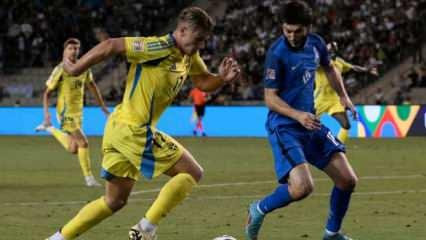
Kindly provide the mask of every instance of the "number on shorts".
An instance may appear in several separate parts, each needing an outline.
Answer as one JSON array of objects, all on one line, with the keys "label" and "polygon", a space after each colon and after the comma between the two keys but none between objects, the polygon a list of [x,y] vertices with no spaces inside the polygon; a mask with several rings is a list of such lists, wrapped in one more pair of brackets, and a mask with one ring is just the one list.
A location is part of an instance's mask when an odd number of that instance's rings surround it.
[{"label": "number on shorts", "polygon": [[330,131],[328,131],[327,136],[328,139],[332,141],[335,146],[338,146],[339,144],[335,137],[333,135]]}]

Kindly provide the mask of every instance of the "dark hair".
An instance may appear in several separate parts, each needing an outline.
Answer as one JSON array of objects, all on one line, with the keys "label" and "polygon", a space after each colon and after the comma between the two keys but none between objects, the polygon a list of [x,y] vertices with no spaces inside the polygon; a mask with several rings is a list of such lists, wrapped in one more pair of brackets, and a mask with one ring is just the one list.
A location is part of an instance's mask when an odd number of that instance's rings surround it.
[{"label": "dark hair", "polygon": [[79,40],[76,38],[68,38],[64,43],[64,49],[70,44],[81,45],[80,40]]},{"label": "dark hair", "polygon": [[312,10],[310,6],[305,2],[300,0],[294,0],[285,4],[282,8],[280,12],[280,19],[281,23],[294,24],[300,24],[304,26],[309,26],[312,22]]},{"label": "dark hair", "polygon": [[215,25],[213,20],[208,14],[206,11],[198,7],[187,7],[180,12],[178,19],[178,23],[181,22],[187,22],[195,27],[199,28],[204,31],[211,32],[213,31],[214,25]]}]

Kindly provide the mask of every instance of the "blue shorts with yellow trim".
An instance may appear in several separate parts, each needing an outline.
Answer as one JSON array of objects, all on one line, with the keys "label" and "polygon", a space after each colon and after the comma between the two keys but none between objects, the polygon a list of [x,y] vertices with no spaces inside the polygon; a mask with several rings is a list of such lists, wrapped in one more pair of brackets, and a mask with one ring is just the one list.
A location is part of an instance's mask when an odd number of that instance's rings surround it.
[{"label": "blue shorts with yellow trim", "polygon": [[181,157],[186,149],[173,138],[151,126],[135,126],[120,122],[111,117],[108,120],[105,130],[102,147],[103,152],[103,156],[101,177],[109,180],[115,177],[129,178],[137,180],[141,174],[147,179],[151,179],[160,175],[171,168]]},{"label": "blue shorts with yellow trim", "polygon": [[293,168],[302,163],[308,162],[321,170],[325,168],[330,161],[333,154],[337,152],[345,152],[345,147],[339,140],[334,137],[328,128],[322,125],[320,130],[312,131],[306,130],[302,125],[285,125],[268,131],[268,137],[273,153],[275,165],[275,172],[279,183],[286,183],[288,175]]}]

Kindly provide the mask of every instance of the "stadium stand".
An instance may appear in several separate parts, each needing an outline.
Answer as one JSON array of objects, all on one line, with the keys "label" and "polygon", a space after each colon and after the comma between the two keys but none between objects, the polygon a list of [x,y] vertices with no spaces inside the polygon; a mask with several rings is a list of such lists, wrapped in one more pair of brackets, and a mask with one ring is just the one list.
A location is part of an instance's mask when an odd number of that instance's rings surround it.
[{"label": "stadium stand", "polygon": [[[149,35],[166,31],[157,27],[174,23],[170,22],[181,8],[194,2],[189,0],[167,2],[163,0],[125,1],[104,1],[96,0],[74,1],[2,1],[0,11],[0,78],[0,105],[12,105],[19,101],[23,105],[39,105],[41,92],[45,81],[54,65],[59,61],[63,41],[71,35],[80,38],[83,44],[83,52],[104,38],[128,35]],[[426,103],[422,98],[413,97],[425,89],[424,79],[425,49],[426,8],[426,0],[416,0],[398,1],[391,0],[371,1],[349,1],[317,0],[309,2],[315,6],[315,31],[322,35],[326,41],[337,41],[340,46],[340,55],[348,61],[359,65],[378,66],[382,76],[380,80],[364,74],[352,73],[345,75],[345,82],[356,103],[375,103],[376,90],[381,88],[384,103],[393,103],[406,102],[408,97],[412,103]],[[209,66],[217,66],[219,60],[222,56],[231,55],[237,58],[242,65],[245,73],[241,81],[226,87],[214,95],[210,104],[261,104],[263,91],[262,84],[263,62],[267,46],[280,34],[278,20],[273,17],[279,8],[280,0],[258,1],[254,0],[240,1],[236,0],[226,1],[202,1],[214,4],[208,11],[216,11],[217,28],[201,54]],[[94,69],[95,76],[103,94],[111,105],[115,103],[121,98],[121,87],[115,79],[123,79],[126,66],[122,59],[114,59]],[[174,104],[187,104],[187,94],[192,86],[188,82]],[[416,68],[417,78],[409,77],[405,72],[412,68]]]}]

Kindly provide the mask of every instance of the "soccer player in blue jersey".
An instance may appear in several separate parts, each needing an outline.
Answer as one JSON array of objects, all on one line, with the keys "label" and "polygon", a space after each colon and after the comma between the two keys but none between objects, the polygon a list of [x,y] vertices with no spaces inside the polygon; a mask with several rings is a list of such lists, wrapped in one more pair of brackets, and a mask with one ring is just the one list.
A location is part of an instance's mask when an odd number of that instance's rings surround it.
[{"label": "soccer player in blue jersey", "polygon": [[264,82],[265,86],[265,102],[269,110],[266,127],[275,162],[275,170],[279,185],[274,192],[260,200],[250,203],[248,221],[245,229],[246,239],[253,240],[258,239],[259,230],[266,215],[271,212],[307,197],[313,190],[313,181],[308,162],[324,172],[333,180],[334,184],[331,194],[329,215],[323,236],[323,240],[351,240],[349,237],[340,232],[342,222],[349,205],[351,195],[357,182],[357,176],[346,158],[343,144],[315,117],[313,88],[316,69],[321,65],[324,69],[331,84],[338,94],[343,106],[351,111],[355,118],[356,113],[353,105],[344,88],[341,77],[331,63],[325,43],[320,36],[310,33],[312,18],[312,11],[306,3],[301,1],[290,1],[285,4],[280,13],[283,35],[274,42],[268,52],[266,57]]}]

